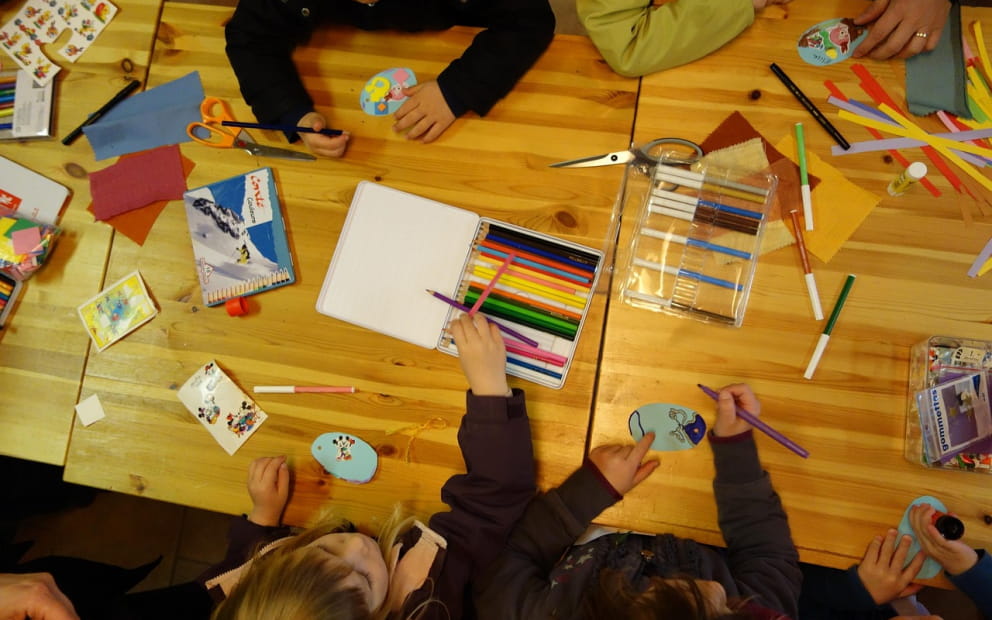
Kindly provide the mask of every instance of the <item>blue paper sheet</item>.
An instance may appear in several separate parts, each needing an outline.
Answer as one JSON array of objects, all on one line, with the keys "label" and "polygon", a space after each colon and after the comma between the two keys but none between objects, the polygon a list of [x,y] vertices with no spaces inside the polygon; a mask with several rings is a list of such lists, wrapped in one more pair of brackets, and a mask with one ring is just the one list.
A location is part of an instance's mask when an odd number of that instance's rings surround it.
[{"label": "blue paper sheet", "polygon": [[189,123],[202,121],[200,106],[204,98],[204,92],[198,71],[195,71],[185,76],[125,99],[97,122],[85,127],[84,131],[93,149],[97,160],[184,142],[191,140],[186,132]]}]

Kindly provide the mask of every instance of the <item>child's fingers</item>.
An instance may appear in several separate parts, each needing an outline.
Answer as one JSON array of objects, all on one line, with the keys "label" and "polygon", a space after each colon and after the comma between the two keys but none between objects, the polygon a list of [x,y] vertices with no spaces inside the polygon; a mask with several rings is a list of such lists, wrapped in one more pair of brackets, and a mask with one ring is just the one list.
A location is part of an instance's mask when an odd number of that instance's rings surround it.
[{"label": "child's fingers", "polygon": [[[918,574],[922,568],[927,556],[924,552],[918,551],[903,570],[902,574],[906,581],[912,581]],[[909,596],[907,594],[902,596]]]},{"label": "child's fingers", "polygon": [[635,445],[629,454],[628,458],[639,463],[643,461],[644,457],[650,449],[655,437],[655,433],[652,430],[643,436]]},{"label": "child's fingers", "polygon": [[902,535],[899,539],[898,544],[896,545],[891,564],[897,567],[902,567],[905,563],[912,541],[912,537],[908,535]]},{"label": "child's fingers", "polygon": [[873,565],[877,563],[879,558],[879,552],[882,544],[883,536],[876,535],[868,544],[863,559],[863,563]]},{"label": "child's fingers", "polygon": [[896,530],[890,529],[886,534],[882,542],[880,552],[880,562],[886,565],[891,565],[894,551],[896,537],[897,533]]},{"label": "child's fingers", "polygon": [[635,473],[633,480],[633,487],[639,484],[658,468],[661,463],[657,460],[654,460],[641,464]]}]

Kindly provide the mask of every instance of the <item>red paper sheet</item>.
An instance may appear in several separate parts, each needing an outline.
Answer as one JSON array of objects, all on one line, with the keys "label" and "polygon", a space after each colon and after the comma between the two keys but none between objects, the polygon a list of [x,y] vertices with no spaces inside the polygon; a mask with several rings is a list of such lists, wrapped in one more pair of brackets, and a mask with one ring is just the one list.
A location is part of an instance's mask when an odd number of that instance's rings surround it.
[{"label": "red paper sheet", "polygon": [[97,220],[103,221],[120,214],[146,206],[156,201],[181,199],[186,189],[186,185],[181,156],[178,145],[171,145],[142,152],[130,157],[119,159],[117,163],[89,175],[94,214]]}]

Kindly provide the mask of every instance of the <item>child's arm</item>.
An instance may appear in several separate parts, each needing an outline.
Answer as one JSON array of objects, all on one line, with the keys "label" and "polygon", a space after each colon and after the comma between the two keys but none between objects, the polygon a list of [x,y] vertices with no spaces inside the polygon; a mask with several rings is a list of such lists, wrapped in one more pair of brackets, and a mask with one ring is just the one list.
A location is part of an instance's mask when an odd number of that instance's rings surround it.
[{"label": "child's arm", "polygon": [[203,585],[210,579],[242,564],[249,559],[250,554],[263,544],[289,535],[289,529],[281,525],[281,517],[289,498],[290,476],[285,455],[276,457],[262,457],[254,460],[249,466],[248,489],[253,505],[251,513],[246,516],[232,518],[228,534],[228,548],[225,559],[199,576],[196,581]]},{"label": "child's arm", "polygon": [[656,7],[642,0],[577,0],[576,6],[578,15],[590,38],[613,70],[626,77],[637,77],[691,62],[714,51],[738,35],[753,23],[755,11],[752,0],[675,0]]},{"label": "child's arm", "polygon": [[909,520],[923,553],[937,561],[944,569],[951,581],[971,599],[987,618],[992,616],[992,560],[985,551],[976,551],[960,540],[947,540],[941,535],[932,522],[935,509],[927,503],[913,506],[910,510]]},{"label": "child's arm", "polygon": [[643,461],[656,435],[648,433],[635,445],[611,445],[598,447],[591,451],[586,462],[560,486],[534,499],[514,529],[506,548],[476,587],[476,606],[481,618],[498,618],[502,620],[526,620],[560,615],[571,618],[568,611],[577,607],[577,601],[561,601],[562,609],[557,609],[556,591],[549,577],[562,555],[588,527],[591,521],[654,471],[658,465],[657,461]]},{"label": "child's arm", "polygon": [[536,492],[535,470],[529,422],[522,390],[510,391],[505,374],[505,349],[499,330],[479,313],[473,318],[464,313],[451,324],[451,332],[459,353],[459,360],[470,386],[467,396],[467,411],[458,430],[458,440],[466,466],[466,473],[452,476],[441,489],[441,499],[451,507],[451,511],[434,515],[428,525],[448,540],[449,556],[463,554],[457,561],[471,564],[466,570],[476,571],[490,563],[502,548],[512,526]]},{"label": "child's arm", "polygon": [[710,438],[714,456],[716,476],[713,484],[720,528],[726,542],[730,569],[744,596],[757,595],[759,604],[781,611],[795,618],[801,581],[797,552],[792,541],[787,518],[767,473],[762,469],[749,424],[737,418],[735,404],[755,415],[760,414],[760,405],[748,386],[739,384],[721,388],[717,406],[717,416]]}]

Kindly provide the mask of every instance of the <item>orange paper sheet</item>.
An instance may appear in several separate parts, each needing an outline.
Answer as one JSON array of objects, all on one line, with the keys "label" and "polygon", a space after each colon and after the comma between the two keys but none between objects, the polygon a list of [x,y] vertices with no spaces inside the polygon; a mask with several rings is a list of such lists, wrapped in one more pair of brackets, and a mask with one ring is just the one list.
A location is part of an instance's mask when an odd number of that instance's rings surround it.
[{"label": "orange paper sheet", "polygon": [[[839,170],[825,162],[812,152],[807,151],[807,165],[809,173],[818,176],[822,182],[811,193],[815,227],[813,231],[804,231],[804,237],[807,251],[825,263],[829,262],[845,242],[849,239],[880,200],[880,198],[848,180]],[[777,143],[776,147],[780,152],[788,154],[797,152],[793,134],[788,134]],[[785,223],[791,228],[791,224],[786,218]]]}]

